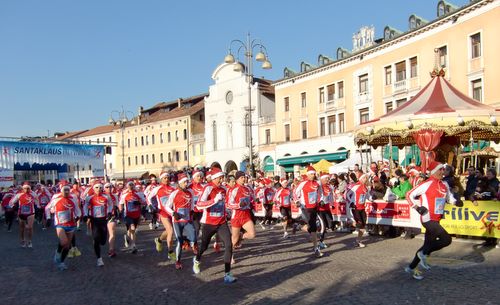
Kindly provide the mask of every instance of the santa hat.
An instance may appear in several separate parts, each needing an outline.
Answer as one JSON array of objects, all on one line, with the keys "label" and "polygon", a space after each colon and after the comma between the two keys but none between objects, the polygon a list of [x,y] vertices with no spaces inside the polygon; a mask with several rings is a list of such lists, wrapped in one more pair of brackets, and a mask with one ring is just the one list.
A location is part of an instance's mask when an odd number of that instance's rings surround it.
[{"label": "santa hat", "polygon": [[212,177],[212,171],[210,170],[209,169],[206,173],[206,179],[211,179]]},{"label": "santa hat", "polygon": [[329,178],[330,178],[330,175],[328,173],[324,172],[320,172],[320,179]]},{"label": "santa hat", "polygon": [[186,174],[185,173],[181,173],[177,175],[178,182],[179,184],[185,181],[189,180]]},{"label": "santa hat", "polygon": [[163,179],[165,177],[169,178],[169,173],[165,171],[163,171],[161,172],[159,177],[161,178],[159,179]]},{"label": "santa hat", "polygon": [[309,166],[307,168],[307,174],[316,174],[316,170],[313,168],[315,167]]},{"label": "santa hat", "polygon": [[273,183],[272,182],[272,180],[268,178],[264,178],[266,179],[263,179],[263,183],[266,185]]},{"label": "santa hat", "polygon": [[429,164],[428,169],[429,172],[431,176],[432,175],[441,169],[445,167],[445,164],[439,163],[441,162],[433,161]]},{"label": "santa hat", "polygon": [[212,168],[211,171],[211,178],[214,179],[224,176],[224,171],[223,173],[220,169],[216,168]]},{"label": "santa hat", "polygon": [[417,169],[413,168],[409,170],[408,173],[409,176],[415,176],[419,175],[419,171]]},{"label": "santa hat", "polygon": [[22,188],[31,188],[31,187],[30,183],[26,181],[26,182],[23,183]]},{"label": "santa hat", "polygon": [[193,178],[198,175],[200,175],[202,178],[203,174],[200,170],[196,169],[195,169],[192,175]]}]

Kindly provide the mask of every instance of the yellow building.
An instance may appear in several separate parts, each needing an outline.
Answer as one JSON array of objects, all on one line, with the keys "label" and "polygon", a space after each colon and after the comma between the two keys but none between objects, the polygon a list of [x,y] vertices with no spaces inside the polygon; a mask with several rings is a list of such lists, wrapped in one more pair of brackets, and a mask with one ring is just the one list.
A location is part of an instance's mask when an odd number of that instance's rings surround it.
[{"label": "yellow building", "polygon": [[[402,105],[419,91],[430,79],[429,72],[438,64],[445,67],[447,79],[461,91],[478,100],[488,104],[500,105],[500,71],[496,68],[500,67],[498,30],[500,26],[500,0],[472,1],[463,7],[457,7],[440,0],[437,5],[437,18],[429,22],[412,14],[408,19],[409,29],[405,32],[386,26],[382,38],[376,40],[374,28],[364,27],[353,36],[353,51],[338,48],[335,60],[323,55],[319,55],[317,67],[303,62],[298,73],[288,68],[284,69],[284,78],[274,83],[276,106],[275,137],[269,144],[259,143],[265,147],[276,145],[275,153],[276,163],[287,172],[297,171],[300,166],[315,162],[323,158],[332,161],[340,161],[347,157],[347,152],[356,153],[351,132],[354,126],[382,115]],[[260,126],[261,132],[265,132],[268,126]]]},{"label": "yellow building", "polygon": [[[143,178],[150,174],[158,175],[163,170],[177,170],[189,166],[204,165],[204,126],[205,122],[204,113],[204,98],[208,95],[203,94],[169,102],[162,102],[148,109],[140,109],[140,115],[136,117],[125,125],[124,129],[115,129],[115,137],[118,143],[113,178],[122,179],[122,156],[124,156],[125,178]],[[123,131],[124,146],[120,145]]]}]

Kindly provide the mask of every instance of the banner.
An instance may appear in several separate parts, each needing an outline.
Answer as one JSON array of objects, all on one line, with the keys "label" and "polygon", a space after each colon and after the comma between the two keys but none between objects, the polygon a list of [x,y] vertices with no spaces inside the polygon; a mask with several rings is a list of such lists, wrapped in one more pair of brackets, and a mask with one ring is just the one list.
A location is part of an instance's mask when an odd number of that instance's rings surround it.
[{"label": "banner", "polygon": [[474,206],[471,201],[464,201],[464,207],[457,207],[449,204],[445,205],[444,216],[440,223],[445,228],[448,233],[453,234],[484,237],[491,237],[500,238],[500,224],[499,220],[500,206],[500,201],[478,201],[478,206]]},{"label": "banner", "polygon": [[0,167],[0,188],[5,187],[9,187],[13,185],[14,183],[14,171],[11,169],[4,168]]}]

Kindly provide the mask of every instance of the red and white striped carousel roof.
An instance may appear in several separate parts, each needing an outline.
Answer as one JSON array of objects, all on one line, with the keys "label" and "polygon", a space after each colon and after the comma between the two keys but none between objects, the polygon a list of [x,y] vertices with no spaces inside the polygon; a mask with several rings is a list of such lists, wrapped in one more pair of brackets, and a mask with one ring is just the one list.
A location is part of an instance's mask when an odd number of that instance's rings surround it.
[{"label": "red and white striped carousel roof", "polygon": [[487,105],[483,104],[467,96],[454,87],[443,77],[445,73],[440,73],[434,76],[430,82],[415,96],[403,105],[371,122],[379,121],[399,121],[411,119],[421,119],[442,116],[476,116],[491,115],[495,114],[499,110]]}]

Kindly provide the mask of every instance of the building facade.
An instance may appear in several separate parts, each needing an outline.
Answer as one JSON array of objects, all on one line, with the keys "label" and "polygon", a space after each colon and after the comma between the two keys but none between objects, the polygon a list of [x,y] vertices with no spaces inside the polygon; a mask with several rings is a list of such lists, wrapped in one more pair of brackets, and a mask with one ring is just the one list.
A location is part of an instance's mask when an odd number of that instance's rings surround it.
[{"label": "building facade", "polygon": [[381,39],[373,39],[373,28],[363,27],[353,38],[353,53],[339,46],[335,60],[323,55],[318,56],[318,66],[302,63],[300,73],[285,67],[284,78],[274,83],[276,100],[275,151],[276,163],[282,171],[297,171],[300,167],[323,158],[329,161],[340,161],[347,157],[346,152],[356,153],[351,132],[355,126],[380,116],[402,105],[416,94],[430,79],[429,73],[437,65],[445,68],[447,79],[461,91],[482,102],[492,105],[500,105],[500,90],[497,85],[500,80],[500,71],[492,67],[500,67],[500,60],[496,53],[500,48],[500,41],[496,38],[500,22],[500,1],[496,0],[472,1],[463,7],[457,7],[440,0],[437,5],[437,16],[432,22],[412,14],[408,19],[409,28],[405,32],[386,26]]},{"label": "building facade", "polygon": [[[258,78],[253,79],[249,93],[247,80],[243,72],[234,71],[234,64],[224,64],[218,66],[212,74],[213,85],[209,87],[209,94],[205,100],[205,108],[206,126],[205,131],[206,153],[206,161],[209,166],[214,162],[219,163],[222,169],[227,172],[238,169],[246,168],[243,161],[248,158],[250,150],[249,142],[251,133],[255,156],[259,147],[260,140],[259,127],[259,121],[274,120],[275,115],[274,94],[270,81]],[[249,109],[249,95],[250,93],[252,105]],[[252,111],[251,122],[249,120],[249,111]],[[255,160],[258,168],[260,160]]]}]

